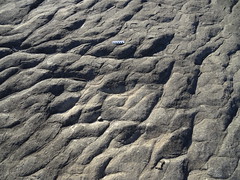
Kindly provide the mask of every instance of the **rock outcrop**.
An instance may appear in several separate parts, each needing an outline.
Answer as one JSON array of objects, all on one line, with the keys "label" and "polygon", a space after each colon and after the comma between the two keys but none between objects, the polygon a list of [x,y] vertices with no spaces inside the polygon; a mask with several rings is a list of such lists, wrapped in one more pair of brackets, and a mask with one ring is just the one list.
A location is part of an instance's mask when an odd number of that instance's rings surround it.
[{"label": "rock outcrop", "polygon": [[[239,143],[240,131],[240,2],[235,0],[83,0],[1,0],[0,5],[0,180],[32,180],[101,180],[210,180],[219,179],[238,180],[240,176],[240,147]],[[112,41],[124,41],[119,44],[112,43]]]}]

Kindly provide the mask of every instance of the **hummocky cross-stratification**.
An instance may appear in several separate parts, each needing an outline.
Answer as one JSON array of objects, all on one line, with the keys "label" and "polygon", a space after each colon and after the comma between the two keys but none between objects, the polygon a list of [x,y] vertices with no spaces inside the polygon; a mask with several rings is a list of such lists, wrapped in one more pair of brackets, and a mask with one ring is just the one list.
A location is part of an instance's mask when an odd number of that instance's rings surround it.
[{"label": "hummocky cross-stratification", "polygon": [[[240,2],[236,0],[62,0],[0,0],[0,180],[161,180],[238,180],[240,176],[240,147],[239,143],[240,131]],[[116,46],[116,41],[121,43]]]}]

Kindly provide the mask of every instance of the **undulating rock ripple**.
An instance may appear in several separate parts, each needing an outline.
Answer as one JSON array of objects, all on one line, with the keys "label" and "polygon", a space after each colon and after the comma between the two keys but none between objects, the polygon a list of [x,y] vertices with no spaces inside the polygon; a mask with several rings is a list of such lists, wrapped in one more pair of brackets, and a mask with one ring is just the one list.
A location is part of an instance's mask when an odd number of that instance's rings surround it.
[{"label": "undulating rock ripple", "polygon": [[[240,110],[240,1],[236,0],[0,0],[0,180],[7,180],[131,180],[212,180],[217,179],[240,180]],[[111,43],[118,40],[126,42],[119,45]]]}]

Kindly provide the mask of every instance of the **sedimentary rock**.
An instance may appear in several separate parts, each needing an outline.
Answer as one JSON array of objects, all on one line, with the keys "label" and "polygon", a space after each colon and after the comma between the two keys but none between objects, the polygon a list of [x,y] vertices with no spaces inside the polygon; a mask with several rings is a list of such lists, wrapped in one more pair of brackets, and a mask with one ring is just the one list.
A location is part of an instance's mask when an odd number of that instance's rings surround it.
[{"label": "sedimentary rock", "polygon": [[[1,0],[0,5],[0,180],[20,179],[95,180],[160,180],[207,180],[220,179],[237,180],[240,176],[239,151],[240,114],[239,110],[240,102],[240,2],[236,0],[110,0],[23,0],[19,1],[9,0]],[[125,43],[116,44],[112,41],[121,41]]]}]

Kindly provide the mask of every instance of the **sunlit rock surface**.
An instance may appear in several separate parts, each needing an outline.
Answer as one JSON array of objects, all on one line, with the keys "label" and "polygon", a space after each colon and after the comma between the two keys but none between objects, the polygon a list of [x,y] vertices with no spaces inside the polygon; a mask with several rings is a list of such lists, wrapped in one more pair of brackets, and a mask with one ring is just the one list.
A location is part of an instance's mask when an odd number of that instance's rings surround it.
[{"label": "sunlit rock surface", "polygon": [[[0,7],[0,180],[53,180],[208,180],[221,179],[238,180],[240,176],[239,158],[240,154],[240,110],[240,2],[236,0],[18,0],[0,0]],[[116,44],[112,41],[121,41],[125,43]]]}]

